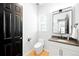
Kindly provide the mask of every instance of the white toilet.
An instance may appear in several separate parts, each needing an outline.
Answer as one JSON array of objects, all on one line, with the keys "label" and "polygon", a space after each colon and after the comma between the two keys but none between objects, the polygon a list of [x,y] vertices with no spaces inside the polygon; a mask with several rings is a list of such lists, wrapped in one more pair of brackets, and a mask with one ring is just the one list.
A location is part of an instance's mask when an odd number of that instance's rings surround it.
[{"label": "white toilet", "polygon": [[36,51],[36,55],[37,54],[41,53],[44,48],[44,39],[39,39],[37,43],[34,45],[34,50]]}]

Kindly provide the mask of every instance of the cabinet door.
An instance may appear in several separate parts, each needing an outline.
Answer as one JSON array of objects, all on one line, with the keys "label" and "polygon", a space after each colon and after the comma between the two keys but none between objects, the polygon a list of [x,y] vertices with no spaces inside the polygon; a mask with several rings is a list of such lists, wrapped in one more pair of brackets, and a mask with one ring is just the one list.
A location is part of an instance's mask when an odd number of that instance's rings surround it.
[{"label": "cabinet door", "polygon": [[47,44],[47,48],[46,48],[48,51],[50,56],[59,56],[59,47],[54,44],[54,42],[47,41],[49,42],[45,44]]},{"label": "cabinet door", "polygon": [[5,54],[5,52],[3,44],[0,44],[0,56],[4,56]]},{"label": "cabinet door", "polygon": [[17,4],[15,4],[15,36],[19,36],[22,37],[22,12],[21,7]]},{"label": "cabinet door", "polygon": [[18,41],[16,41],[16,51],[18,52],[17,55],[22,55],[22,41],[20,40]]},{"label": "cabinet door", "polygon": [[20,17],[20,35],[22,38],[22,28],[23,30],[22,25],[22,17]]},{"label": "cabinet door", "polygon": [[6,38],[11,38],[11,13],[6,11],[4,11],[5,22],[4,20],[5,24],[5,35],[4,33],[5,37]]},{"label": "cabinet door", "polygon": [[9,43],[4,45],[5,49],[5,56],[12,56],[12,43]]},{"label": "cabinet door", "polygon": [[15,41],[14,50],[14,55],[19,56],[23,55],[22,54],[22,40],[17,40],[19,41]]},{"label": "cabinet door", "polygon": [[14,24],[15,22],[15,36],[20,36],[20,16],[16,15],[15,20]]},{"label": "cabinet door", "polygon": [[3,27],[4,29],[3,24],[3,10],[0,14],[0,40],[4,37],[3,33],[4,35],[4,31]]},{"label": "cabinet door", "polygon": [[63,49],[63,55],[66,56],[79,56],[79,52],[74,51],[76,50],[67,49]]}]

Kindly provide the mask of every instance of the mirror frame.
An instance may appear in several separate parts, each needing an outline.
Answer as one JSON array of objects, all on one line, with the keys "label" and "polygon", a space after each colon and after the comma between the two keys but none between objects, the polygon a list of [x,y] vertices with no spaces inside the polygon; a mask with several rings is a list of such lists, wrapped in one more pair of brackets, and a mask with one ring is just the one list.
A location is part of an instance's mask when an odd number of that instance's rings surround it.
[{"label": "mirror frame", "polygon": [[[52,12],[52,33],[55,34],[61,34],[59,33],[57,33],[53,32],[53,25],[54,27],[53,22],[53,15],[56,15],[57,14],[66,12],[71,11],[71,17],[72,15],[71,20],[71,34],[69,31],[70,36],[72,34],[73,28],[73,11],[72,7],[68,7],[66,8],[65,8]],[[63,35],[68,33],[61,33],[62,35]]]}]

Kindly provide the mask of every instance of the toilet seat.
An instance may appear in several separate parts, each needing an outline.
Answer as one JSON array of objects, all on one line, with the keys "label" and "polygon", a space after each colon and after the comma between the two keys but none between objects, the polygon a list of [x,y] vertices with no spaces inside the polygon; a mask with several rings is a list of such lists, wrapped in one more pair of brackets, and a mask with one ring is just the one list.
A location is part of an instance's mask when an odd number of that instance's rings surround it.
[{"label": "toilet seat", "polygon": [[44,47],[44,41],[42,39],[38,41],[34,46],[34,50],[35,50],[37,54],[41,53]]},{"label": "toilet seat", "polygon": [[40,48],[40,47],[42,44],[43,43],[39,42],[35,44],[34,48]]}]

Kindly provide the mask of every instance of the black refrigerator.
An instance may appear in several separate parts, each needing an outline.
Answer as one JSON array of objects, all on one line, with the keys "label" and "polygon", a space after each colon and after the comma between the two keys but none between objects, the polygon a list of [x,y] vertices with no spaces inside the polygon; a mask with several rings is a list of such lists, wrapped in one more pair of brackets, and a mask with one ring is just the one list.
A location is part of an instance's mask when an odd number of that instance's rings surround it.
[{"label": "black refrigerator", "polygon": [[23,22],[22,24],[22,19],[23,11],[22,13],[23,9],[23,8],[20,4],[16,3],[0,3],[0,56],[22,56],[22,38],[23,40],[22,33],[22,26]]}]

